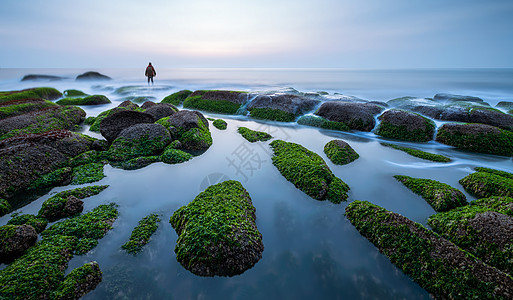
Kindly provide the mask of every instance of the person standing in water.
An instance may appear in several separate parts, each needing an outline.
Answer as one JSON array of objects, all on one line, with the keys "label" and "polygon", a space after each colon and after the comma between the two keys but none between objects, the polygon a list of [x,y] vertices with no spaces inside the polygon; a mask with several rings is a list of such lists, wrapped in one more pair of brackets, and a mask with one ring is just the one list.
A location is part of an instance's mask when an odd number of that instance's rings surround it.
[{"label": "person standing in water", "polygon": [[145,74],[148,78],[148,86],[150,83],[150,79],[152,84],[153,84],[153,77],[156,76],[156,72],[154,68],[150,62],[146,69]]}]

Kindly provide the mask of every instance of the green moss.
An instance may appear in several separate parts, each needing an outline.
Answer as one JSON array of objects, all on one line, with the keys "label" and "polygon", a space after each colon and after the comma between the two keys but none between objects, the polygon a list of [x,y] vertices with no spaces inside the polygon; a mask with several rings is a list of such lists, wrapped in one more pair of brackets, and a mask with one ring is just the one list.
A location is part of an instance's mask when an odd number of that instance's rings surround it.
[{"label": "green moss", "polygon": [[85,125],[93,125],[96,120],[96,117],[87,117],[84,122]]},{"label": "green moss", "polygon": [[266,141],[272,138],[273,137],[269,134],[264,132],[256,131],[250,129],[245,127],[239,127],[238,129],[238,133],[242,135],[245,139],[249,141],[249,142]]},{"label": "green moss", "polygon": [[161,102],[162,103],[169,103],[173,105],[177,106],[181,105],[186,98],[191,94],[192,94],[192,91],[188,90],[183,90],[178,92],[177,92],[170,95],[164,98]]},{"label": "green moss", "polygon": [[7,224],[10,225],[21,225],[26,224],[31,226],[38,232],[36,233],[41,233],[46,227],[48,223],[46,219],[38,217],[34,215],[28,214],[24,214],[22,215],[18,215],[14,216],[11,220],[9,220]]},{"label": "green moss", "polygon": [[68,184],[71,179],[72,175],[72,169],[69,167],[64,167],[51,172],[42,176],[31,183],[27,190],[29,191],[38,190],[51,187],[64,185]]},{"label": "green moss", "polygon": [[513,197],[513,179],[511,179],[494,174],[485,172],[477,172],[468,175],[460,180],[459,183],[470,193],[475,195],[480,198],[483,198],[495,196],[502,196]]},{"label": "green moss", "polygon": [[168,147],[163,153],[160,157],[160,160],[165,163],[169,164],[173,164],[182,163],[189,160],[193,158],[194,157],[190,154],[180,150]]},{"label": "green moss", "polygon": [[114,167],[119,168],[126,170],[134,170],[143,168],[147,166],[156,162],[160,162],[161,161],[160,156],[145,156],[143,157],[138,157],[127,161],[115,162],[114,162],[110,164]]},{"label": "green moss", "polygon": [[[359,232],[371,242],[399,268],[436,298],[445,299],[505,299],[507,293],[505,285],[500,280],[510,281],[511,277],[503,273],[485,274],[496,269],[489,267],[483,271],[484,265],[473,256],[464,251],[460,251],[431,231],[397,214],[391,212],[365,201],[355,201],[346,207],[346,216]],[[498,282],[483,280],[487,278],[492,278],[495,274]]]},{"label": "green moss", "polygon": [[[442,126],[437,132],[436,139],[439,142],[459,148],[475,152],[482,153],[509,156],[513,156],[513,133],[509,131],[497,128],[496,127],[497,133],[491,133],[493,132],[486,133],[468,134],[458,131],[451,132]],[[472,125],[471,123],[466,125]]]},{"label": "green moss", "polygon": [[83,295],[90,291],[84,290],[85,286],[90,287],[91,281],[99,283],[102,278],[102,273],[97,262],[89,262],[78,268],[73,269],[64,279],[52,295],[52,299],[58,300],[71,299],[80,299]]},{"label": "green moss", "polygon": [[0,198],[0,217],[5,215],[6,214],[11,211],[12,208],[8,201],[4,199]]},{"label": "green moss", "polygon": [[117,219],[118,214],[117,205],[113,204],[101,205],[92,210],[91,212],[68,219],[55,224],[42,232],[43,239],[45,239],[57,236],[72,236],[76,238],[78,243],[81,239],[86,239],[88,247],[84,247],[84,244],[75,250],[75,254],[84,254],[95,246],[91,241],[101,239],[112,227],[113,222]]},{"label": "green moss", "polygon": [[92,150],[81,153],[70,160],[70,166],[74,168],[79,166],[88,164],[101,162],[106,160],[108,156],[106,151],[101,151]]},{"label": "green moss", "polygon": [[[272,159],[273,163],[284,177],[298,188],[313,198],[319,200],[323,200],[327,198],[332,202],[336,203],[347,200],[349,187],[341,181],[338,181],[321,157],[315,153],[298,144],[285,142],[280,140],[274,140],[270,145],[275,153]],[[331,185],[333,180],[336,180],[335,184]],[[334,190],[330,191],[330,187],[334,187]]]},{"label": "green moss", "polygon": [[239,109],[242,105],[234,103],[229,101],[223,100],[209,100],[203,99],[201,95],[186,98],[183,104],[183,108],[189,108],[196,109],[218,113],[227,114],[236,114]]},{"label": "green moss", "polygon": [[297,116],[295,114],[276,109],[266,108],[253,108],[249,109],[250,113],[250,117],[257,119],[261,119],[278,121],[285,122],[293,122],[296,118]]},{"label": "green moss", "polygon": [[480,206],[485,207],[490,210],[494,211],[513,217],[513,198],[509,197],[492,197],[488,198],[482,198],[471,202],[470,205],[475,206]]},{"label": "green moss", "polygon": [[105,96],[103,95],[92,95],[82,98],[72,97],[68,98],[64,98],[60,100],[59,99],[56,103],[60,105],[92,105],[107,104],[112,102]]},{"label": "green moss", "polygon": [[386,121],[382,121],[377,128],[375,133],[383,137],[409,141],[419,142],[423,142],[432,141],[433,137],[435,126],[434,122],[422,116],[425,122],[425,126],[421,129],[417,129],[409,130],[406,125],[400,125],[398,126]]},{"label": "green moss", "polygon": [[511,179],[513,179],[513,174],[503,171],[493,169],[489,168],[481,167],[476,167],[475,170],[479,172],[491,173],[492,174],[499,175],[499,176]]},{"label": "green moss", "polygon": [[[250,243],[262,245],[262,236],[256,227],[255,220],[255,209],[247,192],[238,181],[226,181],[209,187],[197,196],[193,201],[177,210],[170,218],[170,223],[179,235],[175,249],[177,259],[185,268],[194,272],[199,269],[216,270],[226,268],[225,264],[234,262],[225,261],[231,257],[224,257],[223,253],[232,252],[240,253],[249,250],[244,250]],[[231,270],[226,274],[210,274],[210,276],[218,275],[231,276],[241,272],[236,270]],[[231,250],[216,250],[224,248]]]},{"label": "green moss", "polygon": [[64,191],[57,194],[44,201],[41,208],[38,213],[38,217],[47,218],[51,216],[61,215],[67,200],[68,196],[73,196],[82,199],[96,195],[108,187],[106,184],[102,186],[90,186]]},{"label": "green moss", "polygon": [[0,299],[49,299],[52,291],[56,289],[63,279],[68,262],[71,259],[74,245],[76,241],[73,237],[57,236],[50,239],[46,239],[38,242],[35,246],[29,249],[26,254],[9,265],[5,269],[0,271]]},{"label": "green moss", "polygon": [[451,159],[445,156],[422,151],[420,150],[404,147],[392,144],[386,143],[381,143],[381,145],[399,150],[408,153],[408,154],[419,158],[436,162],[449,162],[452,160]]},{"label": "green moss", "polygon": [[122,138],[117,138],[113,143],[108,151],[107,156],[109,160],[116,161],[126,161],[137,157],[146,156],[151,156],[160,152],[169,142],[169,140],[163,137],[150,138],[146,135],[138,139],[129,140]]},{"label": "green moss", "polygon": [[66,97],[80,97],[87,96],[89,95],[79,90],[73,89],[67,89],[69,90],[64,90],[63,95]]},{"label": "green moss", "polygon": [[220,130],[225,130],[227,128],[227,124],[224,120],[220,119],[217,119],[213,121],[213,126]]},{"label": "green moss", "polygon": [[103,174],[104,164],[102,163],[88,163],[90,164],[83,165],[73,168],[73,171],[71,184],[76,185],[95,182],[100,180],[105,177],[104,172]]},{"label": "green moss", "polygon": [[[505,209],[511,213],[511,209],[508,209],[513,202],[513,198],[488,198],[485,205],[481,205],[485,202],[482,201],[476,205],[472,205],[459,208],[444,213],[440,213],[432,216],[427,220],[432,229],[457,245],[481,259],[488,264],[496,268],[509,274],[513,274],[513,242],[511,239],[502,246],[500,240],[492,237],[484,238],[480,232],[481,228],[475,228],[472,223],[473,219],[477,216],[490,211],[501,212]],[[512,232],[501,232],[500,235],[510,235]],[[509,226],[506,223],[502,226]],[[497,223],[494,219],[493,223]],[[498,228],[497,230],[504,230]]]},{"label": "green moss", "polygon": [[418,194],[426,200],[433,208],[436,212],[448,211],[454,208],[467,205],[466,197],[462,192],[444,183],[429,179],[414,178],[407,176],[395,175],[394,177],[415,193]]},{"label": "green moss", "polygon": [[330,121],[322,117],[318,116],[309,115],[305,115],[300,117],[297,122],[298,124],[303,125],[312,126],[321,128],[326,129],[342,131],[348,131],[350,130],[349,126],[344,123],[340,122],[338,122]]},{"label": "green moss", "polygon": [[0,226],[0,249],[2,250],[2,254],[4,254],[4,249],[6,249],[10,251],[9,243],[7,241],[12,239],[16,233],[17,225],[14,225],[8,224],[6,225]]},{"label": "green moss", "polygon": [[184,146],[188,149],[193,150],[199,150],[207,148],[211,146],[213,142],[210,131],[208,129],[192,128],[182,134],[179,139]]},{"label": "green moss", "polygon": [[45,87],[38,88],[34,88],[25,90],[18,91],[0,92],[0,103],[14,100],[18,100],[36,98],[41,98],[45,99],[50,100],[56,99],[62,97],[62,93],[57,90],[53,88]]},{"label": "green moss", "polygon": [[337,140],[333,140],[329,142],[324,146],[324,151],[327,156],[334,164],[341,165],[347,164],[359,158],[359,154],[346,143],[343,147]]},{"label": "green moss", "polygon": [[152,234],[156,231],[158,227],[158,223],[161,221],[157,214],[152,214],[145,217],[139,221],[138,226],[135,227],[131,234],[129,241],[120,247],[124,249],[129,253],[135,255],[141,251],[144,245],[146,245],[150,240]]},{"label": "green moss", "polygon": [[47,100],[39,102],[30,102],[8,105],[0,107],[0,119],[4,119],[6,118],[15,116],[34,111],[44,109],[44,108],[58,106],[55,103]]}]

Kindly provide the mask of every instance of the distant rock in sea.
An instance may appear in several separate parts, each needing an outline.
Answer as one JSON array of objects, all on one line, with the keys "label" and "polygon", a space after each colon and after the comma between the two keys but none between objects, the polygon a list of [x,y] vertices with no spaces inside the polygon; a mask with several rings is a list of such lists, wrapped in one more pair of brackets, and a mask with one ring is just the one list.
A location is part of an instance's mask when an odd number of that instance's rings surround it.
[{"label": "distant rock in sea", "polygon": [[55,81],[64,79],[65,77],[56,76],[52,75],[36,74],[27,74],[29,75],[25,75],[21,80],[22,81]]},{"label": "distant rock in sea", "polygon": [[96,72],[91,71],[87,72],[77,76],[76,79],[77,80],[111,80],[112,78],[97,72]]}]

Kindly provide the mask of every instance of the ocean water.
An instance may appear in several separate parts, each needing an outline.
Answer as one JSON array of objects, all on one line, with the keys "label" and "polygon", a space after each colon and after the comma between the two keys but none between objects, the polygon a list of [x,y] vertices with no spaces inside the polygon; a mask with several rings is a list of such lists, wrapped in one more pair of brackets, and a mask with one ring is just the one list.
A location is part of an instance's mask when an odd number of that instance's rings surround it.
[{"label": "ocean water", "polygon": [[[464,152],[436,142],[399,144],[452,157],[451,163],[435,163],[419,159],[380,144],[383,140],[372,133],[329,131],[295,124],[252,120],[242,116],[229,116],[204,113],[206,117],[223,118],[229,125],[223,132],[210,125],[214,144],[203,154],[185,163],[174,165],[156,163],[140,170],[128,171],[105,166],[105,178],[95,184],[109,184],[109,188],[98,195],[85,199],[85,212],[101,204],[114,202],[119,205],[120,215],[113,228],[90,253],[71,259],[67,272],[90,261],[98,261],[103,272],[103,282],[83,299],[392,299],[430,299],[429,294],[398,269],[354,228],[344,216],[345,206],[355,200],[366,200],[426,225],[427,218],[436,212],[421,198],[392,178],[397,174],[433,179],[446,183],[463,191],[469,201],[476,199],[464,191],[458,180],[471,173],[477,165],[513,172],[512,158]],[[493,106],[500,101],[513,101],[513,70],[407,70],[385,71],[358,70],[222,69],[177,69],[159,70],[158,65],[154,86],[148,87],[143,76],[144,69],[96,69],[114,79],[106,82],[76,82],[73,77],[88,70],[68,69],[0,69],[0,90],[13,90],[41,86],[50,86],[61,90],[73,88],[89,93],[104,94],[112,100],[113,104],[82,107],[90,117],[116,106],[128,96],[152,97],[157,102],[169,94],[184,89],[230,89],[250,91],[281,91],[295,89],[301,92],[323,91],[353,96],[363,99],[384,101],[403,96],[431,97],[437,93],[454,93],[481,97]],[[227,179],[239,180],[248,191],[256,208],[257,226],[263,236],[264,250],[262,259],[252,268],[238,276],[205,278],[190,273],[178,263],[174,252],[177,236],[169,223],[170,216],[208,186]],[[300,144],[320,155],[335,174],[350,186],[349,201],[338,205],[312,199],[289,183],[271,163],[272,152],[268,142],[249,143],[236,132],[239,126],[268,132],[275,138]],[[133,228],[142,217],[154,212],[159,213],[162,220],[150,243],[135,257],[122,251],[120,246],[127,241]],[[333,165],[323,152],[324,144],[333,139],[341,139],[349,143],[360,155],[359,159],[348,165]],[[60,191],[79,186],[59,187],[19,210],[24,213],[37,213],[43,201]],[[58,81],[20,82],[25,74],[46,74],[68,77]],[[0,217],[0,225],[5,224],[11,216]],[[101,137],[85,128],[83,133]]]}]

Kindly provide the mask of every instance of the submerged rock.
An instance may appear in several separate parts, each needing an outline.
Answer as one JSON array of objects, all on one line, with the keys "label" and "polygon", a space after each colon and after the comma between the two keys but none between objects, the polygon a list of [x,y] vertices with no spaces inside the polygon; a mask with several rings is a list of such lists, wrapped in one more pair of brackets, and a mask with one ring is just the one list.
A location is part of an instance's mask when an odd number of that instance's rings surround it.
[{"label": "submerged rock", "polygon": [[27,250],[35,244],[38,236],[36,230],[32,226],[28,225],[5,225],[0,227],[0,262],[7,262],[20,256]]},{"label": "submerged rock", "polygon": [[386,111],[377,118],[382,122],[378,126],[375,133],[380,136],[402,140],[421,142],[426,142],[433,139],[435,128],[434,122],[418,114],[396,109],[393,109]]},{"label": "submerged rock", "polygon": [[184,268],[199,276],[232,276],[240,274],[252,267],[261,259],[264,248],[261,235],[257,228],[255,210],[250,197],[248,193],[238,181],[225,181],[211,186],[197,196],[193,201],[177,210],[169,220],[178,235],[177,244],[175,248],[177,259]]},{"label": "submerged rock", "polygon": [[78,75],[76,78],[76,80],[110,80],[113,79],[109,77],[98,72],[91,71]]},{"label": "submerged rock", "polygon": [[347,125],[350,129],[354,129],[362,131],[371,131],[375,125],[375,116],[385,109],[382,106],[370,103],[350,103],[338,101],[330,101],[322,104],[315,114],[325,118],[330,121],[343,123]]},{"label": "submerged rock", "polygon": [[129,253],[135,255],[141,251],[143,247],[150,241],[152,234],[156,231],[158,227],[158,223],[161,221],[157,214],[150,214],[139,221],[138,224],[131,233],[130,240],[120,247],[125,250]]},{"label": "submerged rock", "polygon": [[513,133],[493,126],[482,124],[456,124],[448,123],[439,128],[436,137],[436,141],[459,148],[475,152],[509,156],[513,156]]},{"label": "submerged rock", "polygon": [[371,242],[399,268],[436,298],[447,299],[461,298],[466,299],[475,297],[480,299],[493,298],[509,299],[513,294],[513,280],[511,276],[489,266],[452,243],[422,226],[402,216],[365,201],[353,201],[346,209],[346,216],[359,232]]},{"label": "submerged rock", "polygon": [[123,130],[137,124],[148,123],[152,123],[155,121],[152,115],[145,113],[136,111],[128,110],[121,110],[104,118],[100,123],[100,132],[105,139],[110,142],[114,141],[119,135]]}]

